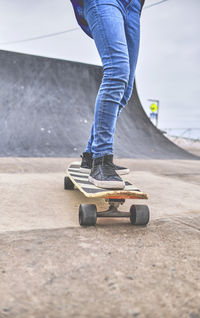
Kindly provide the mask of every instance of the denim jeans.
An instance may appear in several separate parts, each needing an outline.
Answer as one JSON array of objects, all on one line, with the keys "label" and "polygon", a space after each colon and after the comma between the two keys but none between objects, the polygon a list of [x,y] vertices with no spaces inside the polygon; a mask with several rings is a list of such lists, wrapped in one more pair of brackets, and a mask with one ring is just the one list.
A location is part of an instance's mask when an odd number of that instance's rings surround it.
[{"label": "denim jeans", "polygon": [[116,122],[121,110],[127,105],[132,93],[136,66],[138,57],[140,36],[140,24],[141,0],[84,0],[84,14],[89,26],[99,54],[101,58],[104,74],[96,99],[94,121],[91,132],[86,151],[93,154],[93,158],[97,158],[107,154],[113,154],[113,145]]}]

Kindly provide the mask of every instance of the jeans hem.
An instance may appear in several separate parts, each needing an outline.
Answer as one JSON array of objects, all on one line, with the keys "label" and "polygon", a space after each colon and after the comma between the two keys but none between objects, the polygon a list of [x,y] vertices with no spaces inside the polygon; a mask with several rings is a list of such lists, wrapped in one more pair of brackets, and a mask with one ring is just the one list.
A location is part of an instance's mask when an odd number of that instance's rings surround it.
[{"label": "jeans hem", "polygon": [[102,157],[106,155],[113,155],[113,152],[103,152],[99,153],[97,155],[93,154],[93,159],[96,159]]}]

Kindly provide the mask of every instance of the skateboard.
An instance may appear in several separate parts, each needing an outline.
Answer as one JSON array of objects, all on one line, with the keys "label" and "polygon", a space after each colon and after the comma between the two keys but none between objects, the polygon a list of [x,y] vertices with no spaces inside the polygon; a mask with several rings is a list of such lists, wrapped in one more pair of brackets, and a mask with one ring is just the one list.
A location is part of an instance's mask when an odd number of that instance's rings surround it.
[{"label": "skateboard", "polygon": [[67,175],[64,179],[64,190],[70,190],[77,189],[83,193],[85,197],[94,199],[95,198],[100,198],[105,199],[109,206],[106,211],[97,212],[97,208],[95,204],[80,204],[79,209],[79,224],[83,226],[91,226],[96,224],[97,218],[101,217],[118,218],[129,217],[132,225],[147,225],[149,221],[150,216],[149,209],[147,205],[131,205],[129,212],[123,212],[118,210],[119,206],[124,204],[126,199],[148,199],[147,194],[142,192],[134,185],[127,181],[125,181],[125,187],[123,190],[109,189],[105,189],[97,187],[93,184],[88,181],[89,174],[80,172],[80,162],[72,162],[67,169]]}]

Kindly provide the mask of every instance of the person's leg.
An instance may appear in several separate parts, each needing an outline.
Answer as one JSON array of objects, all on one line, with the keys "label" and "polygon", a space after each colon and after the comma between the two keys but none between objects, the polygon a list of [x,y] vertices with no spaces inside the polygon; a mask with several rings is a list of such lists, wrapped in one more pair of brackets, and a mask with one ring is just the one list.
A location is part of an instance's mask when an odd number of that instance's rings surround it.
[{"label": "person's leg", "polygon": [[94,40],[102,61],[104,74],[100,88],[96,99],[94,125],[93,129],[87,150],[93,152],[93,166],[89,178],[89,180],[97,186],[109,188],[124,188],[125,184],[116,172],[114,168],[113,159],[113,140],[115,129],[119,104],[122,98],[129,79],[129,59],[124,26],[124,21],[122,12],[120,11],[120,7],[116,0],[109,0],[109,4],[106,0],[85,0],[84,5],[84,14],[91,30]]},{"label": "person's leg", "polygon": [[87,146],[85,151],[88,153],[92,153],[92,150],[91,150],[94,137],[94,122],[91,129],[91,131]]},{"label": "person's leg", "polygon": [[[135,72],[138,56],[139,49],[140,33],[140,22],[141,4],[140,0],[126,1],[130,4],[124,8],[125,3],[124,1],[118,0],[119,8],[121,5],[121,10],[124,14],[125,22],[124,24],[125,28],[125,33],[127,42],[128,50],[130,65],[130,74],[128,84],[125,89],[124,94],[120,102],[118,113],[117,115],[119,116],[120,112],[127,104],[130,98],[132,93],[134,80]],[[94,137],[94,124],[93,124],[90,138],[86,150],[89,154],[91,151],[92,144]],[[121,175],[129,172],[130,171],[126,168],[114,165],[117,173]],[[87,159],[89,163],[87,169],[91,167],[91,161],[89,156],[89,160]]]},{"label": "person's leg", "polygon": [[[100,88],[96,99],[94,125],[93,130],[93,140],[91,145],[91,140],[90,138],[91,149],[94,158],[99,158],[106,154],[108,155],[113,154],[113,140],[115,129],[119,104],[124,94],[129,77],[129,58],[124,26],[123,16],[118,6],[117,1],[110,1],[111,5],[104,0],[99,1],[97,0],[85,0],[84,5],[84,10],[85,16],[93,35],[94,40],[102,61],[104,74]],[[86,150],[90,150],[88,146]]]},{"label": "person's leg", "polygon": [[141,4],[141,0],[132,0],[130,4],[128,5],[126,9],[128,12],[125,23],[125,31],[128,49],[129,54],[130,68],[130,74],[128,84],[126,88],[122,99],[120,102],[118,114],[118,117],[121,111],[128,103],[132,94],[135,75],[135,72],[137,63],[139,51],[140,37],[140,22]]},{"label": "person's leg", "polygon": [[[90,137],[88,141],[88,144],[86,149],[81,156],[82,158],[80,169],[81,172],[85,173],[89,173],[91,172],[92,164],[92,155],[91,148],[94,137],[94,123],[92,126]],[[129,173],[131,171],[127,168],[122,166],[117,165],[113,163],[114,164],[114,168],[117,174],[120,175],[124,175]]]},{"label": "person's leg", "polygon": [[87,147],[85,151],[85,152],[82,153],[81,158],[82,158],[80,167],[80,171],[84,173],[90,173],[92,166],[92,159],[93,155],[91,149],[94,136],[94,125],[93,123],[91,130],[90,137],[88,141]]}]

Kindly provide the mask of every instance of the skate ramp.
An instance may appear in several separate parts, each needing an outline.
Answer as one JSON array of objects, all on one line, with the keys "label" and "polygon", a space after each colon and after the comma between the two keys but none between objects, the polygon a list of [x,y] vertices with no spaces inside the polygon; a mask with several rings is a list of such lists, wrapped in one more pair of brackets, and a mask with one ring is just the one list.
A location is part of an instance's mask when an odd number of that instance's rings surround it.
[{"label": "skate ramp", "polygon": [[[102,76],[102,68],[98,66],[50,58],[5,51],[0,51],[0,137],[0,156],[25,157],[76,157],[84,151],[90,133],[90,129],[93,121],[94,104]],[[199,158],[181,149],[166,138],[151,122],[146,115],[141,105],[135,84],[129,105],[123,110],[118,121],[115,139],[115,157],[134,158],[177,159],[197,159]]]}]

